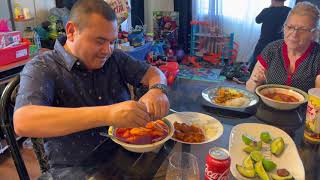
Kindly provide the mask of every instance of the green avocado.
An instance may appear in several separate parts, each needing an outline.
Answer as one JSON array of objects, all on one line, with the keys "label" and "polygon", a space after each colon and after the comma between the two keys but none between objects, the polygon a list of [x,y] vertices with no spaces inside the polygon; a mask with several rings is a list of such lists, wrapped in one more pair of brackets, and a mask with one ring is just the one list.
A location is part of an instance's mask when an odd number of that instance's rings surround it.
[{"label": "green avocado", "polygon": [[259,151],[252,151],[250,154],[250,155],[253,161],[254,160],[255,162],[262,161],[264,159],[264,155]]},{"label": "green avocado", "polygon": [[276,174],[271,174],[272,179],[277,180],[289,180],[293,179],[293,176],[291,175],[285,176],[283,177]]},{"label": "green avocado", "polygon": [[282,137],[277,137],[279,138],[274,139],[271,144],[270,147],[271,147],[271,151],[274,155],[279,156],[284,150],[285,146],[284,141]]},{"label": "green avocado", "polygon": [[253,151],[260,151],[262,147],[262,141],[257,141],[259,142],[252,143],[244,148],[243,150],[248,153],[251,153]]},{"label": "green avocado", "polygon": [[257,144],[256,148],[259,152],[262,148],[262,141],[258,141]]},{"label": "green avocado", "polygon": [[248,177],[250,178],[255,177],[255,171],[252,167],[252,169],[246,168],[243,167],[237,164],[236,163],[236,168],[239,173],[243,176]]},{"label": "green avocado", "polygon": [[255,170],[259,177],[263,180],[268,180],[270,179],[268,175],[264,169],[262,163],[262,161],[260,161],[256,163],[255,166]]}]

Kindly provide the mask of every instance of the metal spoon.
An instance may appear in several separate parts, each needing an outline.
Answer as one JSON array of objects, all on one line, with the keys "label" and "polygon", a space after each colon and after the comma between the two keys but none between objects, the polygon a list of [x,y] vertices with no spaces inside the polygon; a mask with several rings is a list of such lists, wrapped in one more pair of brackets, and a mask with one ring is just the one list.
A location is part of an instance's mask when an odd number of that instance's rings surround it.
[{"label": "metal spoon", "polygon": [[103,132],[99,132],[99,135],[110,138],[115,139],[117,139],[123,142],[127,142],[127,140],[123,138],[108,134],[108,133]]}]

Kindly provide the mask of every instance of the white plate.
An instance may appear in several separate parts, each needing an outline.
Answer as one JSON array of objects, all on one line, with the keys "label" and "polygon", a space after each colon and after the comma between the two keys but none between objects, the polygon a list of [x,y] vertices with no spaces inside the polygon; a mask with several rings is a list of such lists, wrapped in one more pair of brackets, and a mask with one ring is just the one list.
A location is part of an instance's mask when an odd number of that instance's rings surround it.
[{"label": "white plate", "polygon": [[[261,132],[268,131],[273,138],[282,137],[286,145],[284,152],[283,152],[279,158],[273,155],[271,156],[271,160],[277,164],[277,169],[284,168],[288,170],[293,177],[297,180],[305,180],[305,174],[304,167],[297,150],[296,146],[294,142],[289,135],[280,129],[273,126],[263,124],[253,123],[244,123],[238,125],[233,128],[230,134],[229,143],[229,151],[231,159],[231,166],[230,168],[233,175],[236,179],[249,179],[240,175],[236,169],[236,164],[242,165],[243,160],[248,155],[242,150],[246,146],[242,140],[242,134],[247,134],[253,136],[257,140],[259,140],[260,134]],[[276,173],[275,171],[271,173]],[[253,179],[258,179],[257,177]],[[251,180],[254,178],[250,178]]]},{"label": "white plate", "polygon": [[[222,108],[227,108],[238,109],[247,108],[253,106],[257,104],[259,100],[258,96],[253,93],[252,93],[247,90],[235,87],[227,86],[221,86],[217,87],[210,87],[202,91],[202,97],[209,103]],[[219,88],[224,88],[229,89],[227,88],[233,89],[243,94],[244,94],[244,96],[248,98],[250,102],[249,103],[249,104],[237,107],[235,106],[228,106],[215,103],[215,101],[213,100],[217,95],[216,93]]]},{"label": "white plate", "polygon": [[175,141],[187,144],[202,144],[206,143],[211,142],[219,138],[223,133],[223,127],[221,123],[218,120],[211,116],[205,114],[194,112],[179,112],[177,113],[171,114],[165,117],[165,119],[169,120],[173,125],[174,122],[185,123],[189,125],[190,125],[195,122],[198,123],[205,125],[204,124],[208,123],[214,128],[210,128],[215,131],[215,135],[210,137],[210,139],[205,133],[206,139],[204,142],[198,143],[192,143],[186,142],[173,138],[175,137],[170,138],[173,139]]}]

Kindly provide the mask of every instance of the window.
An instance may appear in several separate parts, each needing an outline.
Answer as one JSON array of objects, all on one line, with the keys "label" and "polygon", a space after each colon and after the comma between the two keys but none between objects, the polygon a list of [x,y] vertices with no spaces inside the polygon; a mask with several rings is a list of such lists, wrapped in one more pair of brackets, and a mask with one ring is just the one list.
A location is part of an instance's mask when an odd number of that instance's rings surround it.
[{"label": "window", "polygon": [[198,0],[197,2],[197,4],[198,2],[197,7],[199,7],[200,11],[199,11],[201,15],[208,15],[209,13],[209,0]]}]

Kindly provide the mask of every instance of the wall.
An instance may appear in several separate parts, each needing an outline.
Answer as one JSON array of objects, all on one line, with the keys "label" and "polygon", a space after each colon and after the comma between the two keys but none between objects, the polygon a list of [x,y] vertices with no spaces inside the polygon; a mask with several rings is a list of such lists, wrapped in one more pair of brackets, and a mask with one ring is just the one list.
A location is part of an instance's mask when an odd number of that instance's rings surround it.
[{"label": "wall", "polygon": [[[8,17],[10,16],[8,7],[7,0],[0,0],[0,6],[1,4],[0,9],[0,19],[4,18],[9,19]],[[9,25],[11,28],[11,24],[9,20]]]},{"label": "wall", "polygon": [[[49,12],[50,9],[54,7],[55,7],[55,0],[11,0],[13,6],[14,6],[14,2],[16,2],[20,4],[23,8],[29,8],[30,10],[31,16],[35,17],[35,13],[37,16],[34,21],[21,23],[22,22],[16,22],[16,29],[19,30],[24,30],[25,26],[29,25],[33,26],[39,24],[45,20],[47,19]],[[4,0],[1,0],[1,5],[2,3],[2,1]],[[2,10],[2,6],[1,7],[1,12]],[[34,9],[34,5],[35,3],[35,7]],[[8,6],[4,7],[7,8],[7,7]]]},{"label": "wall", "polygon": [[145,22],[144,22],[147,26],[147,30],[148,32],[152,32],[153,30],[153,19],[152,21],[153,15],[153,11],[174,11],[174,5],[173,0],[145,0],[144,3],[144,18]]}]

